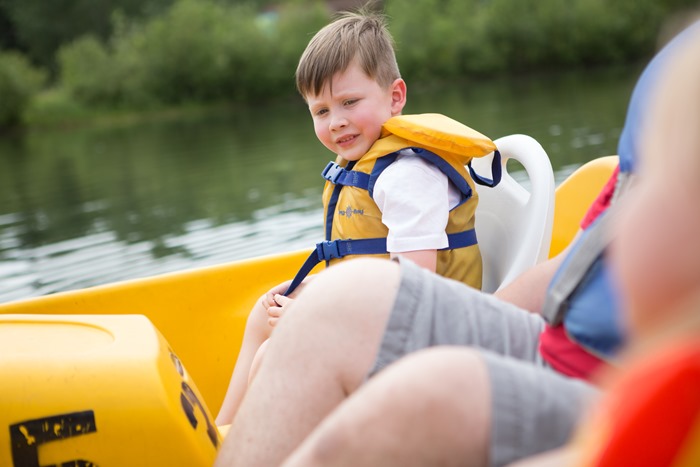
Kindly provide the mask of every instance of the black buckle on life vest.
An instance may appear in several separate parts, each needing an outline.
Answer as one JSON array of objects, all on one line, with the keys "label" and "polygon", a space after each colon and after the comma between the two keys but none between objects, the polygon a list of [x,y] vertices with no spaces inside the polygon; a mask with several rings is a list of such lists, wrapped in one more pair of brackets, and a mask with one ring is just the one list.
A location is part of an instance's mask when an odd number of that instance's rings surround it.
[{"label": "black buckle on life vest", "polygon": [[339,249],[339,244],[337,240],[333,241],[326,241],[317,243],[316,246],[317,254],[320,261],[327,261],[331,259],[338,258],[342,258]]},{"label": "black buckle on life vest", "polygon": [[322,172],[323,178],[334,184],[336,184],[341,175],[345,172],[345,169],[335,162],[330,161]]}]

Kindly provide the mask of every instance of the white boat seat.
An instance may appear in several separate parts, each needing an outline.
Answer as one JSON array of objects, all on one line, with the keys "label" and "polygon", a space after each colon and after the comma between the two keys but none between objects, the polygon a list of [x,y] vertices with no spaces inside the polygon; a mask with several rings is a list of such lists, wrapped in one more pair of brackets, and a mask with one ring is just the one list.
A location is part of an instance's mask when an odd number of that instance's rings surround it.
[{"label": "white boat seat", "polygon": [[[483,259],[483,277],[482,290],[491,293],[506,285],[523,272],[548,257],[552,231],[554,207],[554,180],[552,167],[549,158],[540,144],[529,136],[516,134],[494,140],[502,156],[502,181],[494,188],[477,186],[479,201],[476,213],[475,227]],[[508,173],[506,165],[508,159],[514,159],[524,166],[530,183],[528,190]],[[489,176],[493,155],[472,160],[472,166],[479,175]]]}]

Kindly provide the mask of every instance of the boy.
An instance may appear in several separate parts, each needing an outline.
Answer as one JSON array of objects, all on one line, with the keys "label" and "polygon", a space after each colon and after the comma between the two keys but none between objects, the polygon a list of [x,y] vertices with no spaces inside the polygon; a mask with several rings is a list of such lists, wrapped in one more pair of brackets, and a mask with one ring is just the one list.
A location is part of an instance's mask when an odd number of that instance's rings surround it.
[{"label": "boy", "polygon": [[[377,15],[347,13],[317,33],[310,41],[300,60],[296,74],[297,88],[308,104],[317,138],[337,156],[336,162],[329,164],[323,174],[327,181],[323,196],[325,216],[326,242],[319,243],[294,281],[278,286],[265,295],[252,311],[247,324],[243,343],[227,395],[217,420],[219,424],[230,423],[248,383],[256,353],[292,299],[287,297],[317,263],[324,260],[332,264],[348,256],[367,255],[402,256],[429,270],[477,288],[481,287],[482,266],[474,229],[474,216],[477,200],[473,182],[465,167],[473,157],[480,157],[495,151],[495,146],[488,138],[440,114],[401,116],[407,93],[406,84],[400,76],[391,38],[383,18]],[[500,164],[499,157],[494,157],[495,164]],[[479,183],[490,184],[477,177]]]}]

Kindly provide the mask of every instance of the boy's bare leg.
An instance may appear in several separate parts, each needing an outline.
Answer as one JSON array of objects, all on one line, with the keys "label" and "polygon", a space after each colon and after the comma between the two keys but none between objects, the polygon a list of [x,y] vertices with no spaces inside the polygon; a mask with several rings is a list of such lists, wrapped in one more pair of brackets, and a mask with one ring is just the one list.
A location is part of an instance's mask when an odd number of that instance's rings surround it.
[{"label": "boy's bare leg", "polygon": [[284,466],[352,466],[487,465],[491,421],[490,386],[486,366],[478,353],[473,350],[443,347],[421,351],[406,357],[378,374],[321,423],[287,461]]},{"label": "boy's bare leg", "polygon": [[265,340],[269,338],[272,329],[269,325],[267,311],[259,299],[248,316],[244,337],[224,401],[216,419],[216,425],[223,425],[230,424],[247,390],[250,370],[256,353]]},{"label": "boy's bare leg", "polygon": [[269,343],[269,339],[260,345],[255,355],[250,368],[248,379],[248,385],[250,386],[258,371],[262,361],[263,357],[267,350],[267,346]]},{"label": "boy's bare leg", "polygon": [[[216,465],[279,465],[305,438],[321,420],[361,385],[373,363],[399,286],[399,265],[389,261],[357,259],[335,266],[322,274],[309,284],[277,326],[257,375],[250,387],[222,447]],[[354,284],[363,284],[360,290]]]}]

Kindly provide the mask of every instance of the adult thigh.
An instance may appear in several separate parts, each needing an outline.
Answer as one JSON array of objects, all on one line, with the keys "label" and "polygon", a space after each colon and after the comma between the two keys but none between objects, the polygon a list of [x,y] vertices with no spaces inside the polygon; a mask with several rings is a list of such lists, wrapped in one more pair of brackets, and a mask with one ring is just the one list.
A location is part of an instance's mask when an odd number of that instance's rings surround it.
[{"label": "adult thigh", "polygon": [[368,466],[473,465],[487,465],[490,433],[490,395],[487,369],[479,353],[470,349],[439,347],[418,352],[397,362],[370,380],[325,419],[288,460],[287,466]]}]

